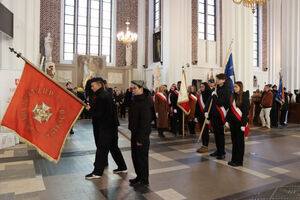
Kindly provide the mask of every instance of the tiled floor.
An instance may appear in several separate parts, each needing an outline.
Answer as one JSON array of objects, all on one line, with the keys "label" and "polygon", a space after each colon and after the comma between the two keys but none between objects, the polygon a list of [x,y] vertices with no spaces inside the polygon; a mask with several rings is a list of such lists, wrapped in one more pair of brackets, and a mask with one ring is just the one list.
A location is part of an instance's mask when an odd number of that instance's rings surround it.
[{"label": "tiled floor", "polygon": [[[109,166],[101,180],[88,181],[84,179],[84,175],[92,171],[95,151],[91,122],[87,120],[80,120],[74,127],[75,135],[68,137],[61,159],[58,164],[51,163],[39,156],[37,152],[32,147],[22,144],[9,148],[0,150],[0,200],[17,200],[21,199],[44,200],[58,200],[123,199],[180,200],[187,199],[192,200],[229,199],[299,199],[300,188],[299,184],[300,180],[300,145],[300,125],[291,124],[285,129],[273,129],[268,132],[262,132],[257,129],[252,130],[246,144],[245,162],[243,167],[234,168],[227,165],[227,161],[231,159],[231,146],[230,135],[226,133],[226,159],[222,161],[209,157],[209,153],[201,154],[194,153],[200,144],[196,143],[197,136],[176,137],[168,133],[166,139],[160,139],[154,129],[151,135],[151,144],[149,157],[150,163],[150,188],[133,188],[129,186],[128,179],[135,176],[131,160],[130,143],[120,134],[119,143],[130,173],[126,175],[116,175],[111,172],[116,166],[111,157],[109,159]],[[127,128],[127,123],[124,119],[120,128],[125,134],[130,134]],[[210,152],[215,150],[214,138],[211,134]]]}]

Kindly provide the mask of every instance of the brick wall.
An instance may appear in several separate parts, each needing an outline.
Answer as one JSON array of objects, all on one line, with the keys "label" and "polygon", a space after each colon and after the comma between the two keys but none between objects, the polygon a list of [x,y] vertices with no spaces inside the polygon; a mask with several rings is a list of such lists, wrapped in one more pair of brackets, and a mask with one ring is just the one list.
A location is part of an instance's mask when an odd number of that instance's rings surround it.
[{"label": "brick wall", "polygon": [[59,0],[41,0],[40,3],[40,50],[42,55],[45,55],[44,40],[44,39],[47,35],[48,32],[50,32],[53,39],[53,41],[52,60],[57,64],[60,60],[60,27],[61,5],[61,1]]},{"label": "brick wall", "polygon": [[267,56],[268,58],[267,49],[267,31],[267,4],[264,4],[262,8],[262,67],[263,71],[266,71],[267,65]]},{"label": "brick wall", "polygon": [[[117,0],[117,24],[116,29],[117,33],[121,31],[126,31],[126,25],[125,23],[128,18],[130,22],[130,30],[137,33],[138,28],[138,24],[137,20],[138,16],[138,0]],[[122,42],[117,41],[116,44],[116,66],[125,66],[125,53],[126,53],[124,44],[120,43]],[[135,69],[137,66],[137,42],[133,44],[132,53],[132,64]]]},{"label": "brick wall", "polygon": [[192,53],[192,64],[193,62],[198,60],[198,27],[198,0],[192,0]]}]

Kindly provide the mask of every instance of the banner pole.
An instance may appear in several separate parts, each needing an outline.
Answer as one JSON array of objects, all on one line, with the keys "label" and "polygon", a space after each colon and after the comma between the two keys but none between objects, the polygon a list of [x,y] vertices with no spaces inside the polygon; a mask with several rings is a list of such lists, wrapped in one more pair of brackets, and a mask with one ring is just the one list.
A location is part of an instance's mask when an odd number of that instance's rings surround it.
[{"label": "banner pole", "polygon": [[182,114],[182,134],[184,139],[185,134],[185,130],[184,125],[185,121],[184,117],[185,119],[185,115],[183,111]]}]

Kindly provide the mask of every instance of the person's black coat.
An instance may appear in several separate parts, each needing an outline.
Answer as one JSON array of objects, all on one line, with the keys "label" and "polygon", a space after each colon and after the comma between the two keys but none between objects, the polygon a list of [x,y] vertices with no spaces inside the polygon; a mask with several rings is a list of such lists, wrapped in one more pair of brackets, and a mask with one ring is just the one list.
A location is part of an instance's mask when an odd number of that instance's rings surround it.
[{"label": "person's black coat", "polygon": [[[247,92],[243,92],[242,99],[242,104],[238,107],[241,111],[242,112],[242,116],[241,121],[236,117],[231,108],[229,109],[226,117],[226,121],[227,121],[230,123],[241,124],[241,126],[246,126],[248,122],[248,116],[250,108],[249,91],[245,91]],[[234,99],[236,103],[237,101],[238,96],[235,92],[232,96],[233,100]]]},{"label": "person's black coat", "polygon": [[[200,101],[200,95],[197,101],[195,115],[195,117],[202,121],[204,121],[205,117],[204,113],[202,113],[199,103]],[[201,93],[203,100],[204,104],[206,105],[211,96],[212,90],[211,91],[210,87],[207,87],[205,91]],[[205,111],[205,108],[204,109]]]},{"label": "person's black coat", "polygon": [[[172,108],[177,110],[178,112],[179,110],[179,109],[177,105],[178,97],[178,95],[176,94],[175,93],[173,90],[170,90],[170,102],[171,100],[170,104]],[[177,91],[176,89],[177,93],[178,93],[179,93],[178,89]]]},{"label": "person's black coat", "polygon": [[97,124],[97,127],[99,127],[101,131],[101,129],[115,128],[115,127],[119,126],[119,123],[115,107],[113,103],[113,101],[109,92],[105,91],[104,88],[101,88],[95,92],[95,100],[92,101],[90,111],[92,116],[92,120],[93,124]]},{"label": "person's black coat", "polygon": [[84,103],[86,101],[85,97],[84,92],[77,92],[77,94],[76,94],[78,98],[82,100]]},{"label": "person's black coat", "polygon": [[86,98],[89,98],[90,103],[92,98],[93,97],[94,93],[91,88],[92,79],[89,79],[86,83],[85,90],[85,94]]},{"label": "person's black coat", "polygon": [[213,118],[221,116],[220,115],[219,111],[218,111],[216,106],[217,104],[220,108],[221,107],[223,106],[226,110],[229,108],[230,104],[230,98],[231,94],[230,87],[230,83],[231,82],[227,81],[222,85],[224,86],[217,86],[217,95],[214,95],[210,97],[205,106],[205,112],[207,112],[209,108],[209,105],[212,98],[213,100],[213,101],[209,115],[209,118]]},{"label": "person's black coat", "polygon": [[281,107],[280,103],[276,100],[276,96],[278,92],[277,90],[272,90],[273,96],[273,98],[272,109],[277,110],[279,110],[277,109]]},{"label": "person's black coat", "polygon": [[298,90],[294,90],[295,95],[296,95],[295,99],[296,103],[300,103],[300,94],[296,93],[298,92]]},{"label": "person's black coat", "polygon": [[126,107],[130,107],[130,106],[132,102],[132,92],[128,89],[127,88],[125,95],[125,100],[124,98],[125,104]]},{"label": "person's black coat", "polygon": [[129,129],[132,133],[132,137],[138,142],[142,144],[149,140],[149,136],[151,132],[152,111],[153,107],[153,103],[150,95],[143,94],[141,95],[134,96],[134,99],[130,107],[129,112]]},{"label": "person's black coat", "polygon": [[281,107],[282,112],[283,111],[287,111],[289,107],[289,100],[288,93],[285,92],[284,94],[285,98],[285,101]]}]

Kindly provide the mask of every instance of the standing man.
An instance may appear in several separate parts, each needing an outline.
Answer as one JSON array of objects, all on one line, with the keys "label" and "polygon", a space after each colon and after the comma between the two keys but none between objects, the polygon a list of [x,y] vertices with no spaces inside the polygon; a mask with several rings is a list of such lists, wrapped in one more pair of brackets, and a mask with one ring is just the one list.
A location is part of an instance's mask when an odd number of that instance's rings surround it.
[{"label": "standing man", "polygon": [[221,73],[216,76],[216,78],[217,90],[213,91],[211,96],[212,100],[212,104],[211,109],[209,114],[207,113],[208,111],[209,105],[211,100],[209,100],[205,106],[205,117],[210,119],[214,132],[215,139],[217,151],[209,155],[215,157],[218,159],[224,159],[225,157],[225,144],[224,127],[227,111],[230,105],[230,98],[231,94],[230,89],[230,83],[228,82],[225,74]]},{"label": "standing man", "polygon": [[278,89],[276,85],[273,85],[272,88],[273,97],[272,106],[270,113],[271,125],[271,127],[277,128],[278,126],[278,110],[279,110],[281,105],[276,101],[276,98],[275,98],[278,92]]},{"label": "standing man", "polygon": [[105,90],[104,86],[104,82],[102,78],[98,77],[91,80],[91,88],[95,95],[92,104],[87,106],[86,109],[91,111],[92,117],[93,128],[95,141],[97,149],[93,172],[87,175],[86,174],[86,179],[90,179],[101,178],[108,159],[108,153],[111,152],[111,154],[118,167],[118,168],[114,170],[114,173],[127,173],[127,167],[121,152],[118,146],[118,129],[119,123],[116,112],[111,95]]},{"label": "standing man", "polygon": [[286,124],[287,115],[289,106],[289,97],[287,91],[286,93],[286,89],[284,86],[283,91],[284,97],[284,101],[280,108],[280,128],[283,128]]},{"label": "standing man", "polygon": [[262,125],[261,129],[265,130],[269,130],[270,128],[270,113],[272,106],[273,98],[273,94],[271,90],[269,85],[265,85],[264,90],[264,92],[262,96],[261,105],[260,103],[261,108],[262,108],[260,113],[260,117],[262,124]]},{"label": "standing man", "polygon": [[130,108],[129,109],[129,129],[132,133],[131,142],[132,160],[137,178],[129,180],[131,186],[149,186],[149,151],[151,127],[152,115],[153,104],[150,93],[146,86],[145,82],[141,80],[135,80],[137,81],[132,81],[133,87],[134,98]]}]

